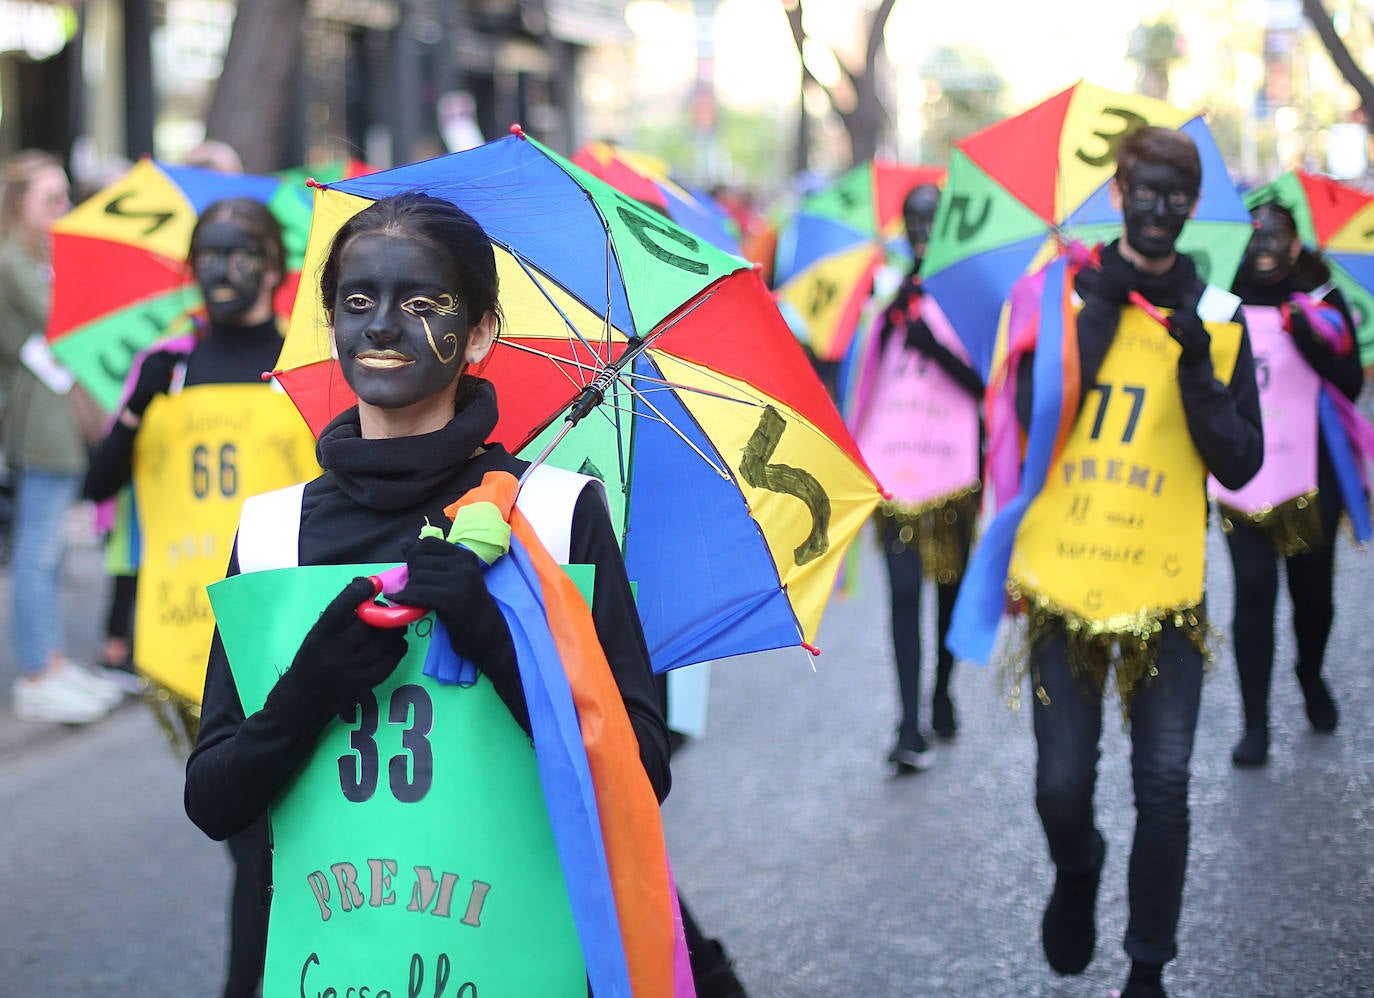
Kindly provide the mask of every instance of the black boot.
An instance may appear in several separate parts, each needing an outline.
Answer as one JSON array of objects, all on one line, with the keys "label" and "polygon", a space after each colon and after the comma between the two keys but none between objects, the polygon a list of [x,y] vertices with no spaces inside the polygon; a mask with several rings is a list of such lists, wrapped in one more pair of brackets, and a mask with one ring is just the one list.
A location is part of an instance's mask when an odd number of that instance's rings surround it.
[{"label": "black boot", "polygon": [[699,951],[691,951],[690,957],[697,998],[746,998],[746,992],[733,970],[733,966],[719,942],[712,939]]},{"label": "black boot", "polygon": [[951,739],[955,737],[959,729],[955,709],[951,699],[947,693],[937,692],[932,700],[931,709],[931,718],[932,728],[939,737],[946,739]]},{"label": "black boot", "polygon": [[1091,961],[1095,947],[1095,903],[1106,850],[1105,841],[1100,832],[1094,830],[1095,849],[1089,865],[1083,872],[1067,874],[1057,871],[1055,885],[1042,919],[1042,942],[1049,965],[1059,974],[1081,974]]},{"label": "black boot", "polygon": [[1258,767],[1266,765],[1269,746],[1269,733],[1266,727],[1247,729],[1240,741],[1235,746],[1232,753],[1233,764],[1238,767]]},{"label": "black boot", "polygon": [[1119,998],[1168,998],[1162,986],[1162,965],[1143,963],[1139,961],[1133,961],[1130,973]]},{"label": "black boot", "polygon": [[1306,711],[1310,724],[1315,731],[1322,733],[1333,733],[1338,723],[1338,713],[1337,706],[1319,672],[1306,672],[1300,669],[1296,673],[1304,698]]}]

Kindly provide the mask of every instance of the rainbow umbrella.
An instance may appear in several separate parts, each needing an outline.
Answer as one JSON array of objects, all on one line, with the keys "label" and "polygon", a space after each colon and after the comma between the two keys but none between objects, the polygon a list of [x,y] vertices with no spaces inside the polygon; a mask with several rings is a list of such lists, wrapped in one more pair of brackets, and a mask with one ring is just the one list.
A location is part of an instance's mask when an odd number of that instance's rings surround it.
[{"label": "rainbow umbrella", "polygon": [[923,271],[926,287],[937,298],[985,379],[993,367],[999,315],[1011,287],[1021,275],[1044,264],[1072,241],[1108,241],[1120,232],[1121,215],[1111,207],[1109,195],[1119,143],[1133,130],[1146,124],[1181,129],[1196,142],[1202,163],[1202,190],[1194,218],[1185,226],[1178,247],[1193,256],[1205,280],[1229,288],[1252,231],[1249,215],[1227,174],[1225,164],[1202,116],[1151,98],[1122,94],[1080,82],[1030,109],[956,142]]},{"label": "rainbow umbrella", "polygon": [[600,141],[583,144],[571,157],[573,163],[634,199],[653,206],[690,233],[727,252],[738,255],[740,251],[737,237],[732,232],[728,214],[705,193],[679,184],[670,177],[670,170],[667,162]]},{"label": "rainbow umbrella", "polygon": [[222,197],[245,196],[268,202],[280,184],[275,177],[224,174],[198,168],[172,166],[144,158],[119,179],[73,209],[55,224],[52,231],[53,289],[47,336],[57,357],[107,412],[117,404],[133,355],[180,326],[201,304],[187,261],[191,233],[201,210]]},{"label": "rainbow umbrella", "polygon": [[327,184],[368,174],[373,170],[364,162],[352,158],[331,161],[317,166],[299,166],[276,172],[272,176],[280,182],[267,204],[282,226],[287,274],[275,298],[285,306],[278,309],[281,315],[288,316],[295,299],[309,235],[313,202],[313,190],[309,185],[310,179]]},{"label": "rainbow umbrella", "polygon": [[497,256],[505,330],[483,373],[497,384],[501,416],[494,438],[529,458],[552,446],[548,461],[604,480],[656,670],[813,641],[842,554],[881,498],[859,452],[757,275],[745,261],[719,250],[522,134],[459,153],[319,189],[301,286],[277,376],[315,430],[353,401],[330,355],[328,325],[319,298],[317,275],[337,228],[376,199],[414,189],[447,199],[471,213],[490,236]]},{"label": "rainbow umbrella", "polygon": [[1251,207],[1266,201],[1277,200],[1292,211],[1300,238],[1311,249],[1321,253],[1330,267],[1333,281],[1340,289],[1355,316],[1362,363],[1374,363],[1374,197],[1330,178],[1301,171],[1291,171],[1246,194],[1245,203]]},{"label": "rainbow umbrella", "polygon": [[940,183],[945,172],[937,168],[874,160],[849,169],[830,185],[804,199],[794,219],[780,232],[774,278],[779,306],[790,316],[793,329],[820,361],[840,361],[850,343],[862,309],[871,292],[873,273],[886,262],[905,270],[911,263],[911,252],[904,230],[902,207],[909,190],[923,183]]}]

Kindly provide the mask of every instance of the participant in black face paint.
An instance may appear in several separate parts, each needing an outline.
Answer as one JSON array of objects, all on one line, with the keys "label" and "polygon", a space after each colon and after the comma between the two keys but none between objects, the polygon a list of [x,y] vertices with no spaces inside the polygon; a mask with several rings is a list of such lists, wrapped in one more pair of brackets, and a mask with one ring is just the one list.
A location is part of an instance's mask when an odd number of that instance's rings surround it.
[{"label": "participant in black face paint", "polygon": [[[881,420],[931,418],[935,410],[917,400],[937,392],[958,412],[942,411],[946,419],[960,418],[969,433],[964,456],[969,459],[968,478],[954,492],[941,495],[897,496],[883,504],[874,518],[889,577],[891,632],[902,714],[888,762],[897,774],[929,768],[933,758],[920,724],[922,641],[919,621],[923,579],[932,579],[937,589],[936,679],[931,700],[931,723],[936,735],[952,739],[959,727],[949,688],[954,660],[944,643],[970,545],[979,505],[980,428],[977,407],[983,393],[982,381],[963,356],[954,353],[956,340],[947,320],[926,293],[919,275],[941,191],[933,184],[919,184],[909,192],[903,204],[903,219],[915,261],[891,300],[882,310],[878,332],[861,362],[863,390],[852,429],[871,461],[892,461],[894,473],[912,466],[911,448],[889,458],[883,454],[882,436],[867,437],[867,429]],[[913,436],[927,437],[928,426],[911,425]],[[957,386],[953,397],[943,393],[948,385]]]},{"label": "participant in black face paint", "polygon": [[[1096,939],[1095,906],[1107,845],[1093,818],[1104,686],[1112,672],[1130,725],[1136,825],[1128,874],[1129,919],[1124,944],[1132,964],[1121,998],[1160,998],[1163,965],[1174,958],[1188,848],[1188,784],[1204,664],[1205,606],[1143,606],[1126,626],[1065,611],[1028,582],[1070,572],[1027,529],[1059,534],[1065,527],[1060,508],[1072,500],[1079,511],[1121,508],[1121,485],[1109,475],[1080,478],[1075,490],[1042,491],[1031,503],[1013,549],[1011,581],[1027,600],[1031,640],[1028,668],[1036,695],[1031,700],[1037,750],[1036,803],[1057,877],[1042,920],[1042,944],[1050,966],[1061,974],[1080,974],[1092,960]],[[1206,496],[1197,461],[1227,488],[1239,488],[1256,474],[1263,457],[1263,438],[1254,363],[1236,298],[1204,286],[1191,259],[1176,250],[1176,242],[1197,202],[1201,178],[1200,158],[1191,140],[1181,132],[1147,126],[1129,135],[1120,145],[1112,197],[1123,213],[1122,238],[1098,249],[1100,264],[1081,267],[1074,284],[1082,303],[1076,322],[1082,396],[1099,400],[1076,417],[1100,419],[1107,389],[1096,390],[1100,370],[1130,367],[1148,432],[1112,440],[1113,455],[1156,468],[1180,468],[1168,509],[1196,509],[1194,523],[1146,511],[1140,567],[1077,563],[1068,582],[1080,593],[1098,575],[1121,591],[1147,572],[1161,594],[1170,587],[1167,551],[1186,540],[1199,558],[1205,548]],[[1029,428],[1036,386],[1033,354],[1019,360],[1016,403],[1021,426]],[[1167,331],[1178,351],[1160,343],[1154,322],[1129,307],[1134,291],[1158,309],[1168,309]],[[1075,430],[1064,450],[1065,462],[1106,445]],[[1123,339],[1116,332],[1128,319],[1140,333]],[[1223,358],[1213,367],[1213,335]],[[1189,440],[1196,455],[1182,453]]]},{"label": "participant in black face paint", "polygon": [[[1316,449],[1316,492],[1282,501],[1291,491],[1275,498],[1270,511],[1253,517],[1222,504],[1223,520],[1234,569],[1235,597],[1232,634],[1243,709],[1244,733],[1231,754],[1237,766],[1260,766],[1267,761],[1269,742],[1269,696],[1273,666],[1279,559],[1283,560],[1293,608],[1293,626],[1297,648],[1295,670],[1312,729],[1329,734],[1338,724],[1337,706],[1322,675],[1325,649],[1333,618],[1334,535],[1344,504],[1328,446],[1319,431],[1307,444]],[[1291,213],[1279,203],[1258,204],[1252,211],[1256,228],[1232,290],[1242,298],[1258,356],[1271,352],[1268,337],[1290,339],[1302,361],[1270,363],[1261,394],[1293,391],[1283,382],[1306,381],[1309,391],[1325,383],[1353,402],[1364,382],[1349,309],[1339,290],[1330,285],[1330,270],[1319,256],[1303,248]],[[1333,307],[1342,327],[1335,343],[1316,332],[1296,296],[1307,295]],[[1310,373],[1293,370],[1303,362],[1321,381],[1314,387]]]},{"label": "participant in black face paint", "polygon": [[[203,664],[176,687],[165,685],[172,662],[203,661],[209,652],[210,627],[172,633],[159,630],[157,602],[165,585],[198,584],[200,590],[223,575],[239,507],[248,489],[276,488],[315,474],[313,439],[286,397],[262,381],[262,372],[274,369],[283,342],[273,312],[273,295],[285,274],[280,224],[262,203],[243,197],[217,201],[204,210],[193,231],[188,262],[205,304],[205,319],[197,319],[194,336],[176,338],[146,354],[126,384],[124,405],[92,456],[83,488],[84,497],[97,502],[113,497],[132,482],[144,540],[134,641],[134,666],[161,691],[159,702],[176,705],[175,716],[161,715],[171,737],[189,747],[195,736],[200,688],[203,684]],[[251,823],[227,841],[235,865],[224,998],[256,995],[262,977],[267,931],[266,888],[270,866],[266,820]],[[233,453],[228,475],[220,467],[203,495],[156,474],[153,464],[185,469],[195,465],[197,444],[218,461]],[[167,551],[186,535],[195,535],[194,550],[203,551],[207,533],[219,548],[201,558],[173,559]],[[224,425],[251,423],[257,428],[243,438],[222,431]],[[209,436],[193,434],[194,417],[222,428]],[[199,520],[213,508],[220,510],[213,523]],[[179,577],[175,559],[189,575]],[[274,446],[260,446],[265,435]]]},{"label": "participant in black face paint", "polygon": [[[333,853],[331,831],[359,821],[400,856],[416,852],[415,819],[392,812],[364,811],[341,791],[337,754],[320,748],[330,729],[349,717],[362,731],[364,700],[399,667],[433,716],[419,737],[430,760],[424,807],[438,807],[454,827],[490,819],[487,806],[474,810],[471,802],[501,797],[492,775],[534,765],[530,720],[511,631],[487,584],[481,561],[471,550],[420,531],[449,521],[443,510],[481,485],[488,472],[520,476],[529,466],[489,439],[498,419],[495,387],[473,373],[492,347],[501,326],[496,263],[490,242],[474,218],[443,200],[409,192],[371,204],[340,228],[321,272],[320,287],[340,368],[359,401],[321,431],[317,452],[325,472],[296,493],[277,492],[254,501],[279,503],[259,520],[245,514],[227,573],[234,576],[255,546],[255,530],[269,527],[279,567],[406,563],[410,579],[394,600],[435,611],[457,656],[476,665],[482,677],[469,688],[438,683],[407,661],[405,630],[381,630],[364,623],[354,610],[374,592],[367,578],[356,578],[333,597],[260,707],[247,714],[221,640],[216,635],[209,656],[199,737],[187,764],[185,803],[189,817],[210,837],[220,840],[250,826],[305,785],[328,789],[312,799],[307,821],[279,811],[275,863],[274,924],[287,890],[302,891],[309,872],[284,867],[282,843],[289,838]],[[570,493],[541,497],[563,517],[570,562],[595,566],[591,615],[612,678],[621,696],[649,787],[661,801],[670,786],[666,727],[657,707],[647,649],[605,500],[596,483],[583,478]],[[347,946],[373,981],[384,975],[401,982],[412,950],[382,953],[365,924],[343,919],[319,931],[350,933]],[[488,733],[481,756],[454,758],[450,738],[462,708],[481,712],[479,729]],[[511,976],[579,974],[534,948]],[[300,963],[275,965],[268,959],[266,994],[297,987]],[[528,933],[518,911],[503,921],[483,916],[482,933]],[[542,857],[525,872],[539,890],[554,889]],[[563,987],[519,993],[582,993],[582,982],[560,977]],[[521,494],[520,504],[540,502],[537,470]],[[435,869],[457,870],[460,857],[426,854]],[[312,941],[283,937],[280,952],[311,951]],[[541,821],[547,835],[548,816],[519,809],[512,822]],[[479,851],[460,860],[471,869],[485,868]],[[534,834],[503,827],[494,839]]]}]

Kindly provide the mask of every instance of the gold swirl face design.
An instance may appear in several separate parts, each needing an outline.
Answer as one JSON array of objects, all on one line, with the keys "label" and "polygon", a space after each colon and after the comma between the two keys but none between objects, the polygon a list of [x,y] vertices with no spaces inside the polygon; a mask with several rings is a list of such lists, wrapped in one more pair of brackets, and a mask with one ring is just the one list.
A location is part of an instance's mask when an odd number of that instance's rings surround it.
[{"label": "gold swirl face design", "polygon": [[442,335],[441,340],[450,347],[446,357],[436,343],[428,320],[428,316],[459,316],[461,306],[456,296],[446,293],[436,299],[425,295],[417,295],[402,303],[401,308],[418,319],[422,323],[429,345],[441,363],[447,364],[452,362],[460,347],[459,339],[456,333],[448,332]]},{"label": "gold swirl face design", "polygon": [[339,258],[339,280],[334,302],[333,329],[335,348],[345,379],[361,400],[380,408],[400,408],[428,399],[453,386],[465,365],[464,351],[469,337],[467,308],[452,289],[460,285],[455,263],[448,254],[429,243],[400,236],[369,233],[352,239]]}]

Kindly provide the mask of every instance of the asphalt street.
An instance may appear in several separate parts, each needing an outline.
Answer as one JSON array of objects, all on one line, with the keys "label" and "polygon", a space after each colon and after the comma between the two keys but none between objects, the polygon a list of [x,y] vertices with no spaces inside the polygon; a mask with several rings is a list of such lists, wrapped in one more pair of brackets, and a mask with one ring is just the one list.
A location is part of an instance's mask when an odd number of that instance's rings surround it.
[{"label": "asphalt street", "polygon": [[[896,715],[895,683],[888,658],[884,582],[875,551],[861,550],[858,593],[833,603],[821,628],[819,660],[797,650],[755,656],[715,666],[707,737],[679,752],[665,820],[679,886],[706,931],[722,939],[751,995],[783,998],[1104,997],[1124,979],[1125,872],[1133,824],[1126,737],[1113,712],[1106,726],[1097,802],[1109,850],[1100,899],[1098,956],[1081,978],[1056,978],[1039,954],[1039,919],[1052,879],[1032,799],[1033,746],[1027,713],[1011,711],[996,671],[960,665],[954,684],[963,730],[953,743],[939,745],[932,771],[893,779],[883,763]],[[1240,720],[1232,662],[1223,637],[1207,684],[1193,765],[1193,840],[1177,961],[1165,973],[1170,994],[1200,998],[1374,995],[1374,640],[1369,627],[1374,559],[1343,542],[1338,557],[1338,608],[1327,670],[1343,714],[1334,736],[1311,734],[1289,666],[1294,653],[1282,596],[1271,763],[1260,771],[1236,771],[1228,759]],[[204,839],[181,812],[181,767],[142,705],[131,701],[106,720],[81,730],[28,724],[0,711],[0,996],[211,996],[220,986],[228,863],[224,847]],[[65,607],[74,655],[93,658],[106,597],[97,552],[75,519]],[[1208,580],[1214,621],[1229,620],[1230,562],[1214,534]],[[12,642],[0,646],[0,680],[6,689],[14,673]],[[10,574],[0,574],[0,622],[10,628]]]}]

